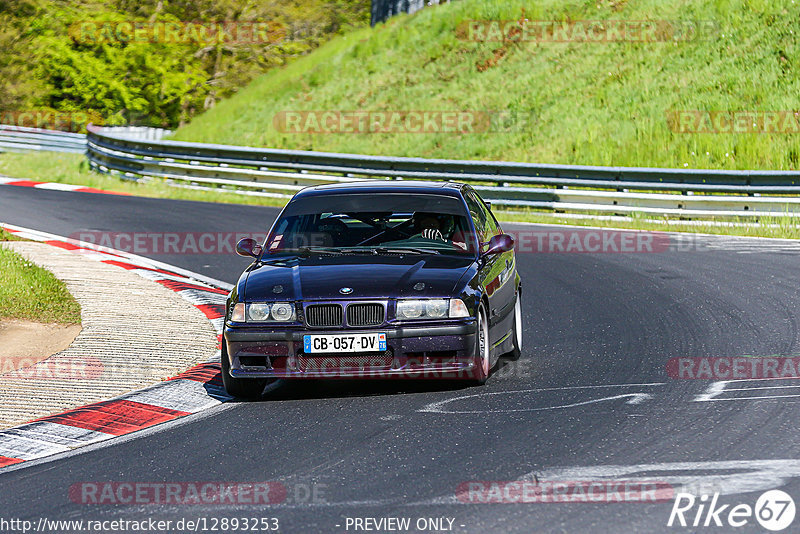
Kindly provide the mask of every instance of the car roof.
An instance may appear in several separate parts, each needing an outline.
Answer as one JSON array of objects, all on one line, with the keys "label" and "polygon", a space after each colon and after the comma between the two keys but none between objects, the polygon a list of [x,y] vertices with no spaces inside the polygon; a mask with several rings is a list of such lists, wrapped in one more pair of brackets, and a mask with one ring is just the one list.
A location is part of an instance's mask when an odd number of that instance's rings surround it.
[{"label": "car roof", "polygon": [[295,197],[350,193],[418,193],[437,194],[447,196],[460,196],[462,188],[467,184],[455,182],[446,182],[407,180],[364,180],[362,181],[345,182],[313,186],[302,189]]}]

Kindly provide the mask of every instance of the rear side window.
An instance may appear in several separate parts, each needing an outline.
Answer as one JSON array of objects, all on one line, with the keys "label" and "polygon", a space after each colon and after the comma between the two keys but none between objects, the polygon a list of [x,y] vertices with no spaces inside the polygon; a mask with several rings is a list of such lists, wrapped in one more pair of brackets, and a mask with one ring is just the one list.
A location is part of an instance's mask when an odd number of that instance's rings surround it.
[{"label": "rear side window", "polygon": [[500,228],[494,216],[489,209],[484,206],[487,224],[487,230],[490,237],[502,233]]},{"label": "rear side window", "polygon": [[476,230],[479,236],[480,242],[486,242],[490,237],[496,233],[497,228],[491,215],[485,207],[483,203],[472,190],[465,191],[465,199],[470,213],[475,224]]}]

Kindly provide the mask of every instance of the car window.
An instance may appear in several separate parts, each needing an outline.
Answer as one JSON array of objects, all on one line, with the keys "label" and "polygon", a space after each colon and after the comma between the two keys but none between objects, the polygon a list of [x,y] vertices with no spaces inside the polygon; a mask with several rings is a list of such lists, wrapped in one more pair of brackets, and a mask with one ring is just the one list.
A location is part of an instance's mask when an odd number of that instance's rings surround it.
[{"label": "car window", "polygon": [[476,230],[478,234],[480,242],[485,242],[487,239],[487,233],[489,230],[487,226],[487,221],[483,206],[479,199],[475,195],[473,191],[469,190],[465,192],[465,199],[471,216],[474,222]]},{"label": "car window", "polygon": [[490,210],[486,208],[484,203],[485,216],[487,223],[487,229],[490,236],[498,235],[498,234],[502,233],[498,224],[494,216]]},{"label": "car window", "polygon": [[[491,211],[486,204],[477,194],[474,190],[468,190],[467,194],[475,208],[470,208],[471,213],[473,209],[479,213],[479,218],[483,221],[482,226],[485,232],[483,241],[488,241],[491,237],[502,233],[502,229]],[[468,205],[471,203],[468,200]]]},{"label": "car window", "polygon": [[328,195],[299,199],[287,207],[268,240],[267,253],[323,247],[327,249],[338,248],[347,253],[369,252],[378,253],[385,249],[414,248],[446,254],[475,254],[474,243],[469,238],[471,232],[464,206],[457,196],[431,195],[407,195],[385,194],[351,195]]}]

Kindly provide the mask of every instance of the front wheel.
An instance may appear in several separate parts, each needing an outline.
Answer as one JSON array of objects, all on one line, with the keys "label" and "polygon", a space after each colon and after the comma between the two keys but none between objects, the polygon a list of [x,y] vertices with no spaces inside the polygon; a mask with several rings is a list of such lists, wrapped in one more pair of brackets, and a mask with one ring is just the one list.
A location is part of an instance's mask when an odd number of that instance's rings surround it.
[{"label": "front wheel", "polygon": [[477,385],[481,385],[486,382],[490,374],[491,368],[488,322],[484,306],[481,302],[477,316],[477,330],[475,338],[474,375],[473,381]]},{"label": "front wheel", "polygon": [[222,340],[221,359],[222,380],[226,392],[233,397],[245,399],[255,399],[260,398],[265,389],[268,379],[264,378],[235,378],[230,375],[230,362],[227,352],[225,339]]}]

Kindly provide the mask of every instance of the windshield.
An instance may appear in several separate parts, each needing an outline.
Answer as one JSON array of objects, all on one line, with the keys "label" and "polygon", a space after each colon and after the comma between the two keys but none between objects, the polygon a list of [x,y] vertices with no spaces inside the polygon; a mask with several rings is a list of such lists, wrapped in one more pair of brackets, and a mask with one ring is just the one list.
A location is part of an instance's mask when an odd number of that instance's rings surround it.
[{"label": "windshield", "polygon": [[377,194],[349,194],[345,195],[323,195],[297,199],[289,204],[268,238],[265,250],[267,254],[294,251],[340,253],[359,253],[474,254],[475,249],[465,207],[459,198],[441,195]]}]

